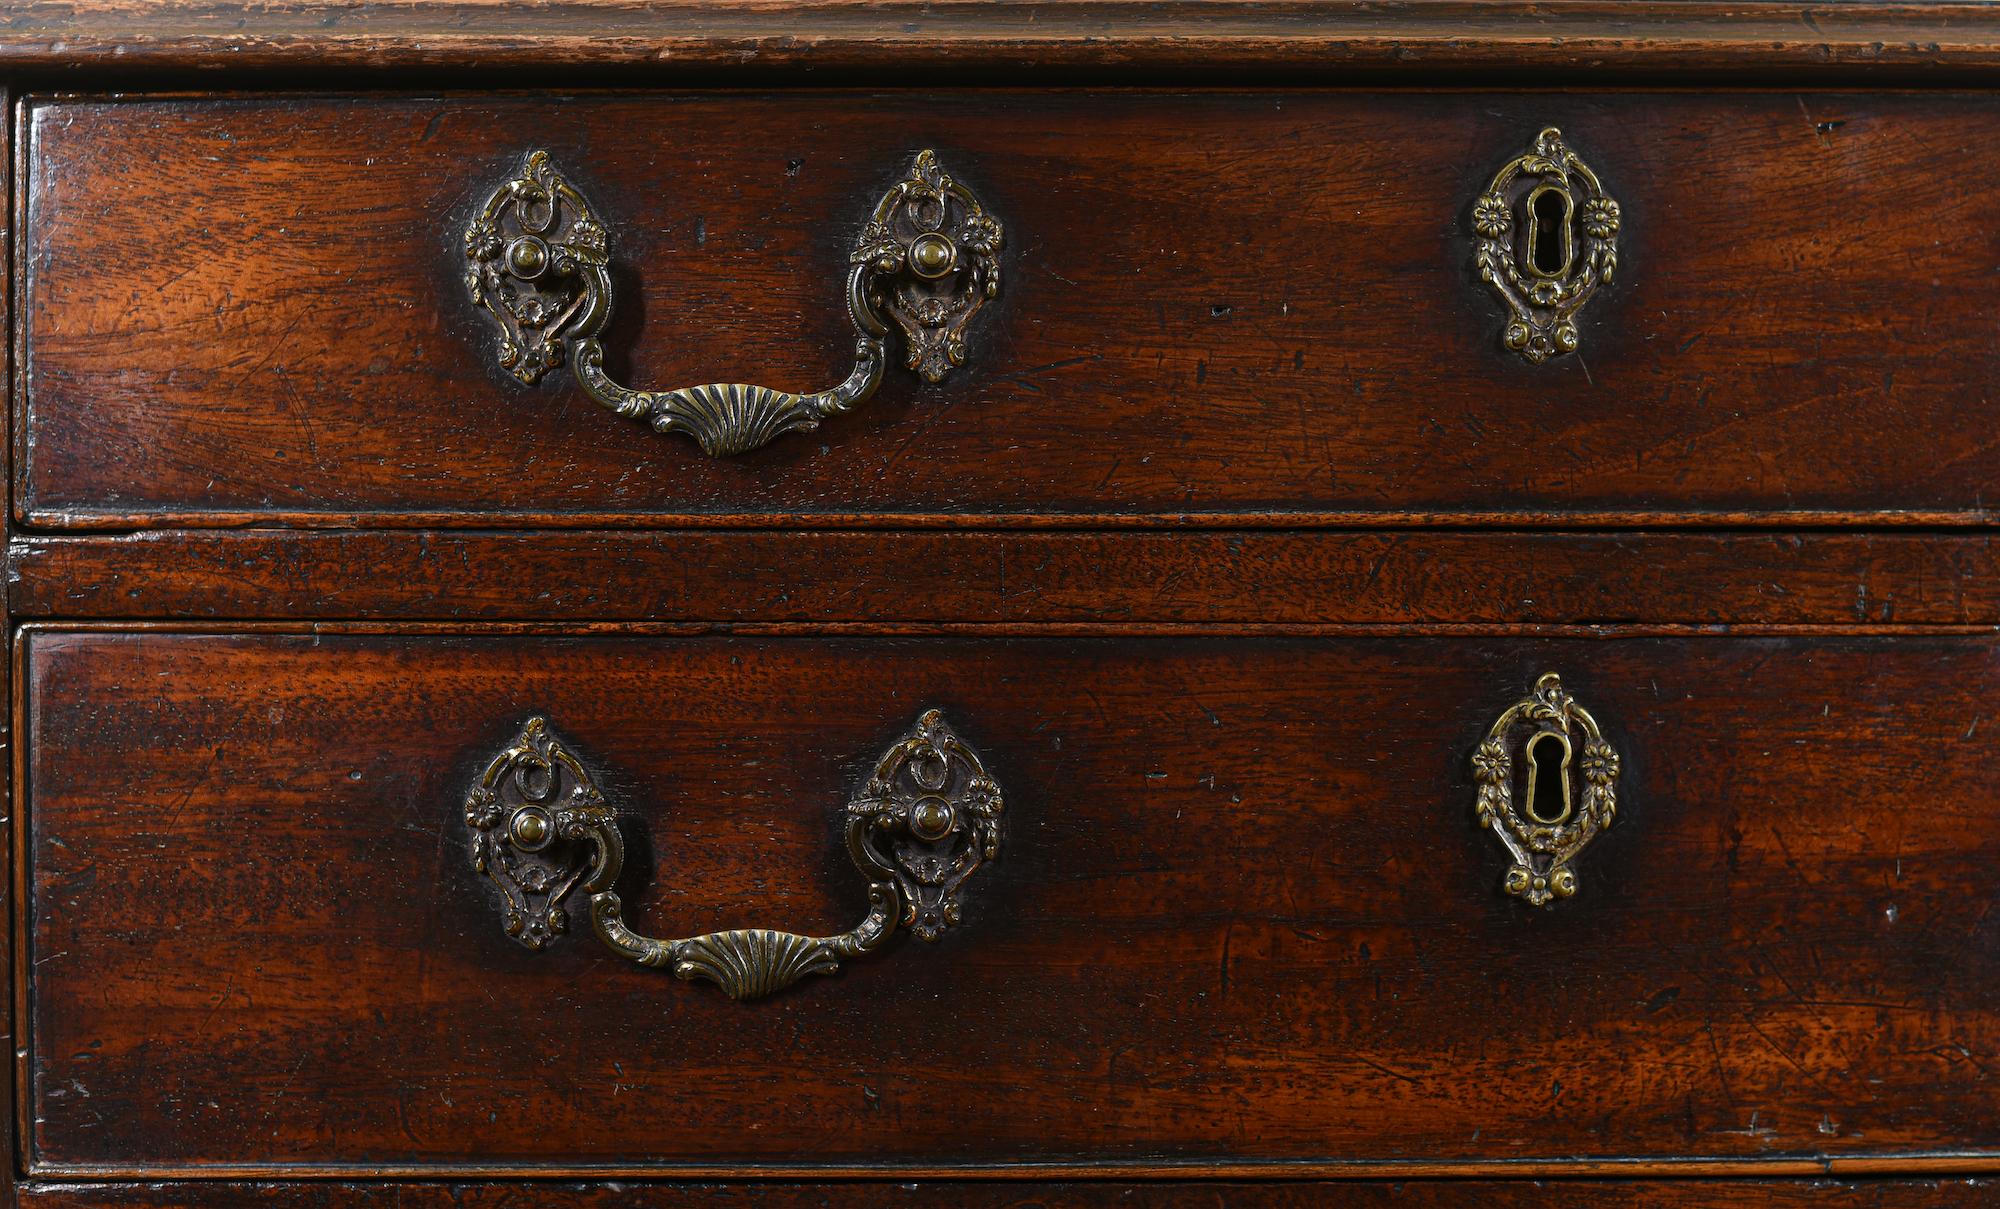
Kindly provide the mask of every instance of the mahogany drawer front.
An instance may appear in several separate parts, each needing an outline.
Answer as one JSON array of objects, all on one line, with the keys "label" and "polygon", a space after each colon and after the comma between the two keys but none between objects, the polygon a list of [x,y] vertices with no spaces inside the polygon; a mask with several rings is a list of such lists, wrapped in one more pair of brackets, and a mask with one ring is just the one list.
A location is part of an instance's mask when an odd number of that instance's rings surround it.
[{"label": "mahogany drawer front", "polygon": [[[31,629],[23,639],[25,1132],[31,1174],[498,1173],[984,1170],[1039,1163],[1135,1168],[1658,1159],[1990,1155],[2000,1146],[1989,1059],[2000,1040],[2000,770],[1989,713],[2000,670],[1993,636],[907,638],[349,631],[312,634]],[[933,945],[899,932],[881,952],[752,1003],[616,959],[584,931],[534,953],[503,932],[496,890],[470,866],[465,793],[529,715],[546,714],[627,818],[638,881],[627,912],[652,929],[833,926],[855,913],[860,888],[837,835],[846,794],[918,710],[940,706],[1006,792],[1006,846],[966,889],[964,918]],[[1474,820],[1473,754],[1496,716],[1544,671],[1559,671],[1624,757],[1619,821],[1578,858],[1578,893],[1541,911],[1500,893],[1507,858]]]},{"label": "mahogany drawer front", "polygon": [[[1648,518],[1668,513],[1980,519],[1999,464],[1984,391],[2000,370],[1999,193],[1965,185],[1992,175],[2000,111],[1991,93],[1631,93],[991,91],[780,94],[42,99],[24,105],[17,508],[36,526],[323,522],[488,524],[969,518],[1400,518],[1445,515]],[[1003,290],[971,321],[966,364],[935,386],[893,364],[881,392],[853,412],[740,457],[714,458],[600,409],[561,373],[529,389],[500,369],[497,338],[466,293],[463,230],[483,198],[544,147],[587,195],[609,229],[617,303],[605,341],[619,379],[659,387],[735,379],[801,388],[837,379],[853,342],[840,284],[866,207],[928,147],[1004,221]],[[1582,348],[1536,367],[1501,345],[1504,312],[1473,271],[1474,199],[1543,126],[1558,126],[1623,207],[1618,273],[1580,315]]]}]

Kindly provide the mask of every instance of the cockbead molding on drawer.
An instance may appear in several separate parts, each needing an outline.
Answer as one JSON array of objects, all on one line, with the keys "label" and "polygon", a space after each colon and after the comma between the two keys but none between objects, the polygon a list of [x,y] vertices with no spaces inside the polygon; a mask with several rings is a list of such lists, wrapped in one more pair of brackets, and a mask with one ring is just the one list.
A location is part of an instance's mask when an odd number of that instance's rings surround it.
[{"label": "cockbead molding on drawer", "polygon": [[[1573,895],[1579,884],[1571,863],[1592,840],[1615,821],[1620,756],[1604,739],[1594,718],[1563,689],[1557,674],[1548,673],[1539,678],[1531,695],[1513,704],[1496,720],[1472,760],[1477,788],[1475,811],[1480,825],[1494,832],[1513,860],[1502,885],[1506,892],[1539,907]],[[1520,799],[1516,799],[1516,768],[1520,768]],[[1579,770],[1575,746],[1582,740]],[[1573,781],[1581,779],[1581,793],[1574,791]]]},{"label": "cockbead molding on drawer", "polygon": [[1566,145],[1558,128],[1541,130],[1531,150],[1506,163],[1474,205],[1473,224],[1477,237],[1474,267],[1507,308],[1509,317],[1502,342],[1534,364],[1577,349],[1580,340],[1575,317],[1599,287],[1611,280],[1617,265],[1616,242],[1621,220],[1619,204],[1608,196],[1595,173]]},{"label": "cockbead molding on drawer", "polygon": [[567,362],[588,396],[621,415],[647,421],[657,432],[687,431],[710,456],[734,455],[755,449],[786,433],[807,430],[869,398],[880,383],[887,355],[890,317],[903,332],[907,367],[935,384],[966,359],[966,327],[975,313],[999,292],[1002,227],[971,191],[943,171],[932,151],[920,151],[911,170],[874,207],[850,256],[845,303],[857,335],[854,366],[845,380],[828,390],[805,395],[749,384],[711,384],[664,391],[635,390],[616,383],[606,374],[600,335],[612,310],[608,231],[600,218],[544,150],[530,153],[520,175],[494,190],[464,233],[468,291],[501,329],[499,362],[524,384]]},{"label": "cockbead molding on drawer", "polygon": [[738,1000],[771,994],[810,974],[833,973],[842,959],[876,951],[900,924],[931,941],[960,920],[962,884],[1000,849],[1003,798],[978,755],[951,730],[938,710],[929,710],[882,757],[845,809],[845,838],[849,854],[868,882],[869,912],[856,927],[834,936],[815,937],[765,929],[740,929],[679,939],[654,939],[635,933],[624,921],[621,898],[611,889],[623,870],[624,850],[616,816],[579,760],[540,718],[530,720],[516,741],[494,758],[465,801],[465,818],[472,831],[471,861],[502,891],[505,931],[531,949],[540,950],[569,927],[564,902],[579,887],[587,895],[594,931],[611,950],[643,965],[670,968],[680,980],[707,979]]}]

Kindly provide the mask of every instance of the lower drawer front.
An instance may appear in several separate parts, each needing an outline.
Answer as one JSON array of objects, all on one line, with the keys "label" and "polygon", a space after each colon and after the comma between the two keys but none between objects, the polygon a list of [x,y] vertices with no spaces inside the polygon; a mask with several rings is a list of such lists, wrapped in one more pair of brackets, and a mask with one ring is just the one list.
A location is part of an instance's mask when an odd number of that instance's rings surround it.
[{"label": "lower drawer front", "polygon": [[[1519,637],[905,638],[411,633],[185,634],[47,629],[26,634],[27,1131],[31,1171],[41,1176],[314,1171],[730,1172],[757,1169],[983,1169],[1019,1164],[1238,1164],[2000,1152],[2000,772],[1993,637]],[[626,919],[669,936],[746,925],[833,932],[861,914],[862,887],[839,836],[848,797],[923,708],[939,706],[1005,792],[1005,845],[965,886],[963,916],[933,945],[900,931],[880,951],[752,1003],[616,958],[581,924],[538,953],[504,933],[496,888],[470,865],[466,794],[530,715],[547,715],[628,821]],[[1500,892],[1510,859],[1475,819],[1474,754],[1497,716],[1553,670],[1623,755],[1618,822],[1576,858],[1577,893],[1542,910]]]},{"label": "lower drawer front", "polygon": [[1468,1181],[1411,1184],[1381,1182],[1084,1184],[1012,1183],[979,1186],[960,1183],[895,1184],[658,1184],[532,1185],[261,1183],[58,1185],[29,1188],[22,1201],[39,1209],[521,1209],[793,1209],[1200,1209],[1322,1209],[1330,1205],[1362,1209],[1546,1209],[1553,1201],[1571,1209],[1660,1209],[1954,1209],[1992,1204],[2000,1185],[1988,1180],[1946,1180],[1566,1181],[1556,1193],[1547,1183]]}]

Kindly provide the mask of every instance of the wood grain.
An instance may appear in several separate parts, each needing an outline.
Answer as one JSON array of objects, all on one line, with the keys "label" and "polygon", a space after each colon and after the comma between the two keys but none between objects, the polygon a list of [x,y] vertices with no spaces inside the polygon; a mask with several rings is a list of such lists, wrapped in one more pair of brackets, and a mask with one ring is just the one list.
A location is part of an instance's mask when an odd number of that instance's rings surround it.
[{"label": "wood grain", "polygon": [[[1886,522],[1921,513],[1991,521],[1986,492],[2000,465],[1983,384],[2000,373],[1993,264],[2000,255],[2000,192],[1962,187],[1986,170],[2000,115],[1990,94],[1148,92],[912,92],[534,97],[43,100],[28,106],[24,407],[16,504],[35,526],[379,522],[455,526],[653,522],[846,523],[843,518],[1246,518],[1259,525],[1330,513],[1387,523],[1437,513],[1604,518],[1802,513]],[[464,211],[535,146],[550,147],[612,223],[621,299],[611,341],[625,377],[660,387],[736,377],[802,387],[839,376],[848,344],[837,291],[855,221],[918,146],[932,146],[1009,224],[1008,287],[973,332],[971,364],[937,388],[901,372],[860,412],[742,459],[719,462],[602,411],[572,386],[521,389],[494,365],[492,337],[462,294],[456,248]],[[1500,347],[1500,316],[1470,273],[1466,214],[1493,170],[1549,123],[1560,125],[1626,206],[1621,278],[1587,310],[1581,355],[1534,369]]]},{"label": "wood grain", "polygon": [[346,79],[420,70],[504,87],[513,73],[534,72],[534,82],[657,79],[663,67],[682,80],[829,79],[1001,80],[1154,77],[1238,82],[1245,74],[1331,80],[1444,73],[1547,82],[1550,74],[1597,79],[1676,73],[1697,78],[1933,80],[1991,74],[2000,64],[2000,33],[1990,7],[1975,3],[1731,3],[1701,0],[1652,5],[1606,0],[1445,0],[1391,5],[1356,2],[1076,2],[988,4],[957,2],[638,2],[634,0],[446,0],[434,3],[226,2],[118,0],[24,0],[0,27],[0,66],[27,74],[109,68],[128,78],[171,74],[211,80],[224,73],[342,74]]},{"label": "wood grain", "polygon": [[704,532],[232,531],[172,530],[119,535],[22,536],[7,554],[9,605],[19,618],[635,620],[745,622],[1005,624],[1095,623],[1308,624],[2000,624],[2000,543],[1987,535],[1910,533],[1177,532]]},{"label": "wood grain", "polygon": [[[68,1209],[497,1209],[1388,1205],[1429,1209],[1988,1205],[2000,1163],[1995,687],[2000,597],[1988,524],[2000,196],[1991,189],[1995,96],[2000,70],[2000,12],[1985,4],[1432,0],[1428,3],[446,0],[442,3],[27,0],[0,18],[0,77],[48,88],[162,89],[130,102],[70,96],[29,105],[0,308],[33,364],[9,383],[5,615],[19,665],[0,667],[0,885],[15,1078],[0,1084],[0,1202]],[[863,412],[740,464],[716,464],[593,409],[576,390],[512,388],[456,288],[455,231],[473,197],[532,145],[550,145],[611,218],[620,276],[613,367],[649,386],[731,375],[816,385],[844,348],[833,284],[860,208],[927,143],[1009,220],[1008,292],[975,332],[973,365],[939,390],[897,375]],[[851,923],[860,890],[833,837],[844,794],[881,745],[927,703],[943,704],[1010,789],[1009,848],[973,885],[966,928],[750,1007],[624,964],[578,936],[539,958],[508,943],[464,855],[458,796],[529,711],[549,711],[631,816],[653,879],[632,914],[650,929]],[[1583,357],[1533,372],[1498,350],[1499,318],[1466,274],[1466,207],[1495,165],[1556,121],[1626,202],[1625,270],[1587,313]],[[1472,825],[1466,755],[1492,715],[1546,668],[1559,669],[1627,753],[1624,820],[1582,860],[1583,895],[1542,915],[1498,895],[1499,849]],[[843,91],[558,94],[665,82]],[[1306,91],[1369,82],[1462,91]],[[1924,93],[1772,91],[1912,84]]]},{"label": "wood grain", "polygon": [[[26,1164],[25,1138],[17,1126],[17,1100],[24,1087],[24,1071],[19,1059],[17,1021],[25,1016],[24,1005],[17,993],[23,982],[15,957],[24,922],[22,886],[17,880],[17,852],[22,837],[16,825],[18,748],[15,743],[14,621],[6,598],[0,595],[0,627],[5,627],[6,647],[0,654],[0,887],[4,887],[5,904],[0,904],[0,968],[8,972],[7,992],[0,996],[0,1044],[17,1055],[12,1077],[0,1078],[0,1122],[4,1122],[5,1144],[0,1147],[0,1204],[13,1202],[18,1170]],[[12,207],[0,220],[0,304],[0,329],[13,333],[15,243]],[[17,170],[12,89],[0,85],[0,109],[9,119],[0,123],[0,174],[4,174],[4,191],[11,198]],[[7,467],[5,479],[12,484],[12,435],[17,420],[11,406],[0,410],[0,459]],[[0,351],[0,374],[4,374],[11,400],[14,377],[14,343],[11,337]],[[0,516],[0,541],[12,541],[12,507]]]},{"label": "wood grain", "polygon": [[[33,991],[31,1142],[36,1174],[539,1172],[1020,1171],[1048,1162],[1166,1175],[1194,1169],[1403,1161],[1439,1173],[1500,1161],[1995,1162],[2000,959],[1994,931],[2000,778],[1989,711],[2000,669],[1994,637],[949,639],[227,635],[31,630],[26,683]],[[502,936],[487,889],[466,865],[458,798],[484,759],[532,712],[547,712],[647,836],[657,873],[632,906],[643,928],[833,925],[855,912],[860,890],[838,847],[833,820],[853,779],[924,705],[941,705],[1009,792],[1008,849],[970,891],[965,925],[933,948],[911,941],[778,998],[749,1006],[616,960],[585,939],[534,955]],[[1579,897],[1538,914],[1499,894],[1500,849],[1473,824],[1467,756],[1495,714],[1554,668],[1626,753],[1625,815],[1582,859]]]},{"label": "wood grain", "polygon": [[1076,1184],[1026,1183],[981,1186],[959,1183],[879,1185],[687,1184],[438,1184],[242,1183],[114,1185],[44,1185],[30,1188],[22,1203],[47,1209],[408,1209],[512,1209],[528,1202],[543,1209],[679,1209],[690,1206],[747,1209],[1042,1209],[1052,1206],[1130,1209],[1316,1209],[1328,1205],[1406,1209],[1542,1209],[1554,1199],[1579,1209],[1685,1206],[1691,1209],[1926,1209],[1989,1204],[1996,1190],[1992,1181],[1816,1181],[1567,1181],[1560,1183],[1480,1181],[1407,1184],[1360,1181],[1334,1183]]}]

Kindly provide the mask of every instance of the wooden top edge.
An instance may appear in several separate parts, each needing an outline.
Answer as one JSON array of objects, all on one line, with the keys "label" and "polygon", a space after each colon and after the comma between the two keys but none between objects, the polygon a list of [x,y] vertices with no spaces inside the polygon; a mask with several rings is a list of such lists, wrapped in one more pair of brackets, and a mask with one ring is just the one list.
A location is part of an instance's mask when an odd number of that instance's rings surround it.
[{"label": "wooden top edge", "polygon": [[352,74],[417,69],[487,73],[498,84],[507,69],[553,70],[569,83],[599,75],[745,78],[803,71],[886,83],[1025,72],[1216,78],[1249,69],[1318,78],[1452,71],[1500,74],[1656,71],[1663,75],[1977,74],[2000,70],[2000,6],[1974,2],[1837,2],[1814,5],[1706,0],[1408,0],[1402,2],[1189,0],[731,0],[727,3],[615,0],[441,0],[437,2],[26,0],[0,15],[0,71],[62,76],[104,68],[209,76],[286,69]]},{"label": "wooden top edge", "polygon": [[1199,530],[1323,530],[1388,531],[1422,529],[1603,531],[1608,530],[1849,530],[1990,530],[2000,523],[2000,514],[1990,510],[1602,510],[1582,509],[1546,511],[1240,511],[1165,513],[970,512],[966,513],[881,512],[625,513],[579,512],[303,512],[24,510],[14,515],[14,538],[160,531],[295,530],[362,532],[423,529],[528,532],[543,530],[927,531],[1060,530],[1152,531]]},{"label": "wooden top edge", "polygon": [[974,1166],[645,1165],[563,1165],[559,1166],[375,1164],[145,1166],[140,1168],[34,1164],[28,1175],[36,1180],[135,1180],[536,1179],[636,1181],[714,1179],[882,1181],[939,1180],[1216,1180],[1273,1181],[1444,1178],[1627,1179],[1643,1177],[1767,1178],[1780,1176],[1941,1178],[1953,1176],[1989,1176],[2000,1172],[2000,1157],[1988,1152],[1919,1152],[1842,1157],[1781,1155],[1752,1158],[1626,1158],[1274,1161],[1118,1161],[1102,1163],[1028,1163]]}]

